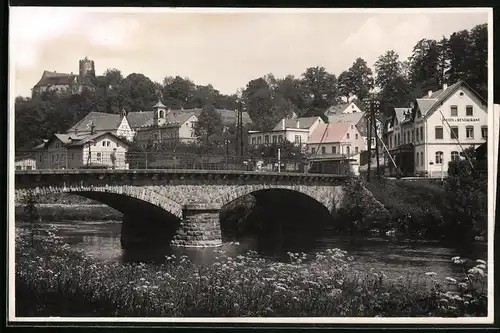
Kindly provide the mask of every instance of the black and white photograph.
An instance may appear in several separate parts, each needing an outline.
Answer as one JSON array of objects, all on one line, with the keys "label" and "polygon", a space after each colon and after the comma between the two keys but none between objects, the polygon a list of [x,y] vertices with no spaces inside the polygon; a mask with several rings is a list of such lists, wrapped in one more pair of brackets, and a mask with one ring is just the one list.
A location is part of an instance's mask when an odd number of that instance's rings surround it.
[{"label": "black and white photograph", "polygon": [[283,323],[493,323],[493,237],[499,121],[494,119],[492,68],[493,12],[491,8],[359,9],[13,7],[9,7],[9,141],[8,160],[9,322],[28,322]]}]

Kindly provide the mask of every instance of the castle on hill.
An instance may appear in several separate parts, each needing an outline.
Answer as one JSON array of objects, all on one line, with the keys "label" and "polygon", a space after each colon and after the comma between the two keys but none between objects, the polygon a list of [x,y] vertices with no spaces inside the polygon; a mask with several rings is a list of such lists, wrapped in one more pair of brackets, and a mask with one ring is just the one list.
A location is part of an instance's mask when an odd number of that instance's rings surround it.
[{"label": "castle on hill", "polygon": [[81,93],[84,89],[95,90],[96,84],[98,78],[95,74],[95,66],[94,61],[86,57],[79,61],[79,73],[75,75],[72,71],[70,74],[53,71],[44,70],[41,78],[38,82],[32,89],[32,97],[46,91],[54,91],[58,93],[75,94]]}]

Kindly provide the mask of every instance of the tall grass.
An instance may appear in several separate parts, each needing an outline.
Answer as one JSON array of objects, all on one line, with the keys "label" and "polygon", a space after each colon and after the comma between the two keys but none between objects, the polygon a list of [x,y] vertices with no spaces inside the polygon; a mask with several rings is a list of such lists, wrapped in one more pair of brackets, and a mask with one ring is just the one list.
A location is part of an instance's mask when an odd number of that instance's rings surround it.
[{"label": "tall grass", "polygon": [[486,316],[487,303],[485,283],[487,271],[485,262],[474,263],[458,258],[453,258],[455,264],[464,266],[464,274],[461,278],[439,277],[429,272],[418,279],[402,278],[389,280],[382,271],[357,272],[349,266],[353,259],[344,251],[332,248],[306,261],[308,255],[289,253],[289,263],[279,263],[260,258],[252,251],[243,256],[229,257],[219,251],[216,262],[211,265],[195,265],[186,258],[166,257],[164,265],[104,263],[73,251],[56,236],[53,229],[36,238],[35,244],[31,244],[23,232],[18,235],[16,241],[16,310],[17,316],[159,316],[166,317],[235,316],[239,317],[256,316],[323,316],[327,317],[388,316]]}]

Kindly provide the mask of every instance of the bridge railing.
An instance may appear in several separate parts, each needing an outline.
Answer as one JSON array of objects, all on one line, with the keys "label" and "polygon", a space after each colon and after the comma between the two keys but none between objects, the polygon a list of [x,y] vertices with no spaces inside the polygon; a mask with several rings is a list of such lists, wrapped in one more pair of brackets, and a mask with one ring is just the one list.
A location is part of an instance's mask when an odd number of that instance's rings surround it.
[{"label": "bridge railing", "polygon": [[[313,172],[310,165],[306,160],[298,159],[281,159],[265,157],[248,157],[225,155],[162,153],[140,152],[131,152],[95,151],[73,152],[61,149],[52,151],[16,151],[16,157],[15,166],[16,170],[31,170],[36,169],[43,170],[66,169],[114,169],[118,170],[129,169],[161,169],[184,170],[228,170],[251,171],[304,173]],[[345,174],[347,169],[340,164],[334,165],[329,164],[322,166],[320,173],[337,174]],[[314,172],[318,172],[316,166]]]}]

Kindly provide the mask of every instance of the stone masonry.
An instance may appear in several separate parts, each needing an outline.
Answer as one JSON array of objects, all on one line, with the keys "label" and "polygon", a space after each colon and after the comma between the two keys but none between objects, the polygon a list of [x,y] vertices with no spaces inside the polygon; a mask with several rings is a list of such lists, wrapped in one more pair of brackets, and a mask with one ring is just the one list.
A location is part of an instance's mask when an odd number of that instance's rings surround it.
[{"label": "stone masonry", "polygon": [[221,231],[219,221],[219,211],[221,207],[247,194],[269,189],[279,189],[299,192],[314,199],[331,211],[339,206],[342,201],[342,186],[346,177],[327,175],[280,174],[229,172],[177,172],[154,170],[139,173],[134,171],[120,170],[114,173],[107,170],[101,171],[74,172],[75,170],[51,173],[29,172],[16,173],[16,195],[15,200],[19,201],[28,190],[32,190],[41,195],[47,195],[53,193],[74,193],[98,200],[127,214],[127,210],[134,215],[132,203],[140,201],[182,220],[171,243],[176,246],[198,247],[221,246]]}]

